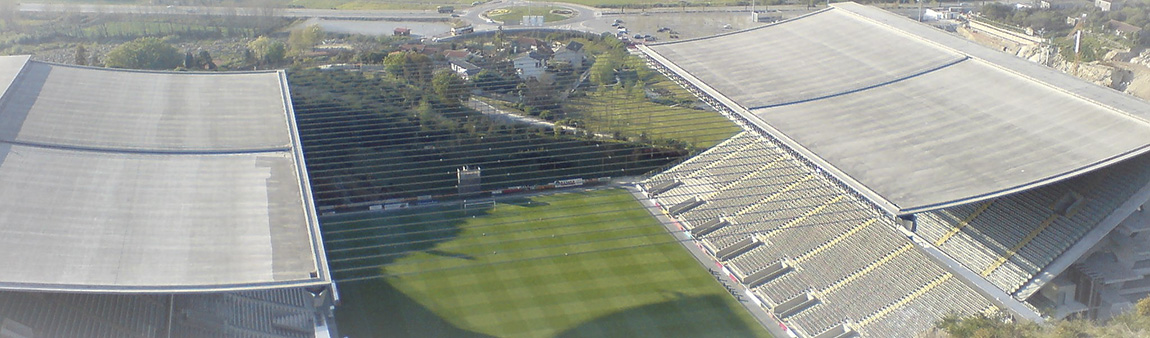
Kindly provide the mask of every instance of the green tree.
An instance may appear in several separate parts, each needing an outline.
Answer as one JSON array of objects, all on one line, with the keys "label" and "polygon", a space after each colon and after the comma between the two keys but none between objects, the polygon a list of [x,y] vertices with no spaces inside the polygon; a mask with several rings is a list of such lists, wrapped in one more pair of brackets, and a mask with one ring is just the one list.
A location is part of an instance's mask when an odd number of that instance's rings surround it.
[{"label": "green tree", "polygon": [[432,80],[432,87],[434,91],[445,103],[454,104],[458,104],[469,99],[469,90],[465,81],[449,70],[442,69],[436,72]]},{"label": "green tree", "polygon": [[105,63],[107,67],[118,68],[147,69],[173,69],[179,66],[182,60],[181,55],[173,46],[156,37],[143,37],[120,45],[109,52],[105,57]]},{"label": "green tree", "polygon": [[354,60],[359,63],[372,64],[381,64],[388,54],[380,51],[364,51],[357,54]]},{"label": "green tree", "polygon": [[88,54],[86,48],[82,45],[77,45],[75,50],[74,59],[74,63],[78,65],[88,65]]},{"label": "green tree", "polygon": [[1002,22],[1006,22],[1009,18],[1013,16],[1014,7],[1006,4],[994,3],[990,3],[982,6],[980,10],[981,15],[996,21]]},{"label": "green tree", "polygon": [[1136,303],[1135,308],[1138,315],[1150,317],[1150,297],[1142,299]]},{"label": "green tree", "polygon": [[611,56],[604,54],[597,58],[591,67],[589,80],[600,85],[606,85],[615,83],[615,72],[616,64]]},{"label": "green tree", "polygon": [[395,52],[387,55],[383,60],[384,67],[386,71],[396,76],[404,76],[404,71],[407,66],[408,59],[406,55],[408,52]]},{"label": "green tree", "polygon": [[311,25],[301,29],[292,30],[288,39],[288,44],[293,52],[298,53],[308,52],[323,40],[325,33],[320,25]]},{"label": "green tree", "polygon": [[194,69],[198,68],[195,57],[194,56],[189,50],[185,55],[183,61],[183,67],[187,69]]},{"label": "green tree", "polygon": [[283,61],[286,54],[286,49],[284,44],[280,41],[269,38],[266,36],[261,36],[248,44],[248,46],[257,61],[262,64],[277,64]]},{"label": "green tree", "polygon": [[963,317],[952,314],[946,316],[935,326],[955,338],[996,337],[1008,338],[1015,337],[1039,337],[1043,329],[1033,322],[1023,320],[1009,321],[1005,315],[997,314],[990,315],[979,313],[971,316]]},{"label": "green tree", "polygon": [[646,83],[641,80],[637,80],[628,90],[629,90],[628,96],[633,100],[646,100],[646,92],[645,94]]},{"label": "green tree", "polygon": [[209,52],[205,50],[201,50],[197,56],[197,63],[202,67],[208,70],[216,70],[217,66],[214,61]]},{"label": "green tree", "polygon": [[396,52],[390,54],[383,60],[386,71],[392,74],[406,79],[411,82],[425,84],[431,80],[432,74],[433,64],[431,59],[425,55],[412,52]]},{"label": "green tree", "polygon": [[483,69],[472,78],[472,83],[479,88],[488,91],[504,93],[514,89],[517,84],[513,79],[506,78],[495,71],[490,69]]}]

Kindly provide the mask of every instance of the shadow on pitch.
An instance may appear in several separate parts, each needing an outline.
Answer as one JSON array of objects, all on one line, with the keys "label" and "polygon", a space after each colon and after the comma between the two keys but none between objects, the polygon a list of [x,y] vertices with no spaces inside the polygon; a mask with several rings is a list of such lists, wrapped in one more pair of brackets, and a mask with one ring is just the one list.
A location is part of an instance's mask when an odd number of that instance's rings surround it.
[{"label": "shadow on pitch", "polygon": [[546,202],[535,201],[530,198],[526,197],[513,197],[515,198],[499,199],[498,202],[505,204],[514,205],[524,207],[539,207],[551,205]]},{"label": "shadow on pitch", "polygon": [[477,259],[473,256],[461,253],[452,253],[439,250],[433,250],[429,250],[423,251],[429,254],[438,256],[454,258],[469,260],[475,260]]},{"label": "shadow on pitch", "polygon": [[366,281],[338,283],[343,305],[336,308],[336,320],[340,336],[357,337],[444,337],[487,338],[491,336],[460,328],[449,322],[396,288],[387,279],[375,279]]},{"label": "shadow on pitch", "polygon": [[751,327],[739,319],[737,311],[746,311],[741,308],[731,309],[729,299],[719,295],[689,296],[679,292],[668,292],[664,290],[663,295],[671,300],[626,309],[593,319],[556,335],[560,338],[596,337],[753,337],[757,333],[765,332],[762,328]]},{"label": "shadow on pitch", "polygon": [[382,268],[396,264],[397,260],[419,252],[424,252],[435,256],[473,260],[477,259],[467,254],[441,251],[435,248],[441,243],[455,240],[462,231],[462,227],[470,217],[487,215],[491,210],[460,210],[458,206],[442,206],[390,212],[350,214],[325,217],[321,218],[324,240],[333,277],[336,281],[378,277]]}]

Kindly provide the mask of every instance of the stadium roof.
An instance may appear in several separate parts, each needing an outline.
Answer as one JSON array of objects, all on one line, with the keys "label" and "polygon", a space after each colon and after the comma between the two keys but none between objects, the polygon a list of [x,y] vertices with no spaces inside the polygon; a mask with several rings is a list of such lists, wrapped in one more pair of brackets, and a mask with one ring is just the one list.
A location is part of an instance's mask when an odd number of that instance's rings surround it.
[{"label": "stadium roof", "polygon": [[1133,97],[979,45],[881,9],[842,2],[829,9],[763,27],[712,37],[640,47],[648,56],[893,213],[908,214],[987,199],[1069,178],[1146,152],[1150,143],[1150,104]]},{"label": "stadium roof", "polygon": [[186,73],[115,70],[42,63],[23,57],[0,57],[0,185],[0,261],[5,262],[0,289],[111,292],[165,292],[210,291],[327,284],[329,280],[287,88],[284,72]]}]

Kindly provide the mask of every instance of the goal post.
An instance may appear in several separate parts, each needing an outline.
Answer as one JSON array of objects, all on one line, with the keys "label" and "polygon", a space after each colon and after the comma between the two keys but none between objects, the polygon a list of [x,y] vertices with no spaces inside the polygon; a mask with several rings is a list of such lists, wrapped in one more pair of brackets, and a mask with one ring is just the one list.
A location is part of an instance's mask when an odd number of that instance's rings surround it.
[{"label": "goal post", "polygon": [[493,200],[464,200],[462,204],[461,203],[462,210],[495,210],[496,206],[496,202]]}]

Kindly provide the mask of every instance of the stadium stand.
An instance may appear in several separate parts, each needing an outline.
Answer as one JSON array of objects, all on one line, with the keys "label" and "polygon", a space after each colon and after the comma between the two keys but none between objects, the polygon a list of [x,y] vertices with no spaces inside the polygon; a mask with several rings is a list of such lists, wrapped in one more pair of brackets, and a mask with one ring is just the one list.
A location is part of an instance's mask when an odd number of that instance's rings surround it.
[{"label": "stadium stand", "polygon": [[[904,215],[988,199],[1052,183],[1128,159],[1146,151],[1150,130],[1145,102],[986,48],[879,9],[847,3],[794,19],[719,36],[639,46],[652,65],[736,121],[757,130],[822,169],[892,214]],[[905,61],[904,55],[917,55],[914,61]]]},{"label": "stadium stand", "polygon": [[0,202],[6,206],[0,210],[0,260],[5,261],[0,280],[0,332],[15,337],[327,337],[333,293],[287,87],[284,71],[216,73],[128,71],[64,65],[33,61],[26,56],[0,56]]},{"label": "stadium stand", "polygon": [[[746,141],[725,142],[645,182],[643,186],[649,189],[672,177],[697,177],[710,168],[732,166],[723,162],[732,161],[742,168],[742,175],[725,174],[731,181],[702,187],[674,187],[652,197],[658,201],[664,196],[712,196],[702,205],[676,216],[691,229],[718,227],[713,230],[693,233],[704,247],[710,248],[718,260],[725,262],[742,282],[793,329],[803,336],[815,336],[845,325],[855,332],[892,337],[909,336],[929,328],[936,317],[905,323],[907,318],[921,312],[944,314],[952,311],[967,314],[986,310],[992,303],[935,263],[896,230],[896,221],[857,195],[849,193],[829,177],[779,151],[755,154],[768,162],[744,162],[734,155],[746,150]],[[749,139],[761,149],[779,149],[768,139],[743,133],[732,139]],[[961,295],[964,303],[952,303],[945,300],[950,294]]]},{"label": "stadium stand", "polygon": [[[672,215],[758,299],[801,337],[867,336],[908,338],[929,327],[946,313],[998,311],[1037,321],[1080,313],[1100,318],[1127,308],[1150,288],[1150,248],[1144,244],[1150,219],[1140,214],[1150,197],[1150,156],[1143,155],[1150,147],[1150,104],[1040,66],[993,51],[876,8],[846,2],[805,16],[721,36],[638,46],[650,64],[747,131],[644,182],[654,201],[700,199],[702,204]],[[909,62],[901,55],[919,55]]]},{"label": "stadium stand", "polygon": [[90,337],[94,338],[153,337],[314,337],[316,322],[325,320],[316,316],[312,294],[301,288],[287,288],[228,293],[151,295],[147,294],[90,294],[6,291],[0,292],[0,322],[27,328],[32,334],[27,337]]},{"label": "stadium stand", "polygon": [[[921,235],[973,271],[981,273],[997,286],[1014,294],[1026,283],[1117,208],[1119,204],[1131,198],[1137,188],[1145,186],[1150,179],[1150,173],[1144,169],[1150,162],[1150,158],[1143,156],[1065,181],[980,203],[920,213],[916,225]],[[1061,198],[1075,195],[1081,196],[1079,211],[1063,214],[1058,213],[1056,207]]]}]

